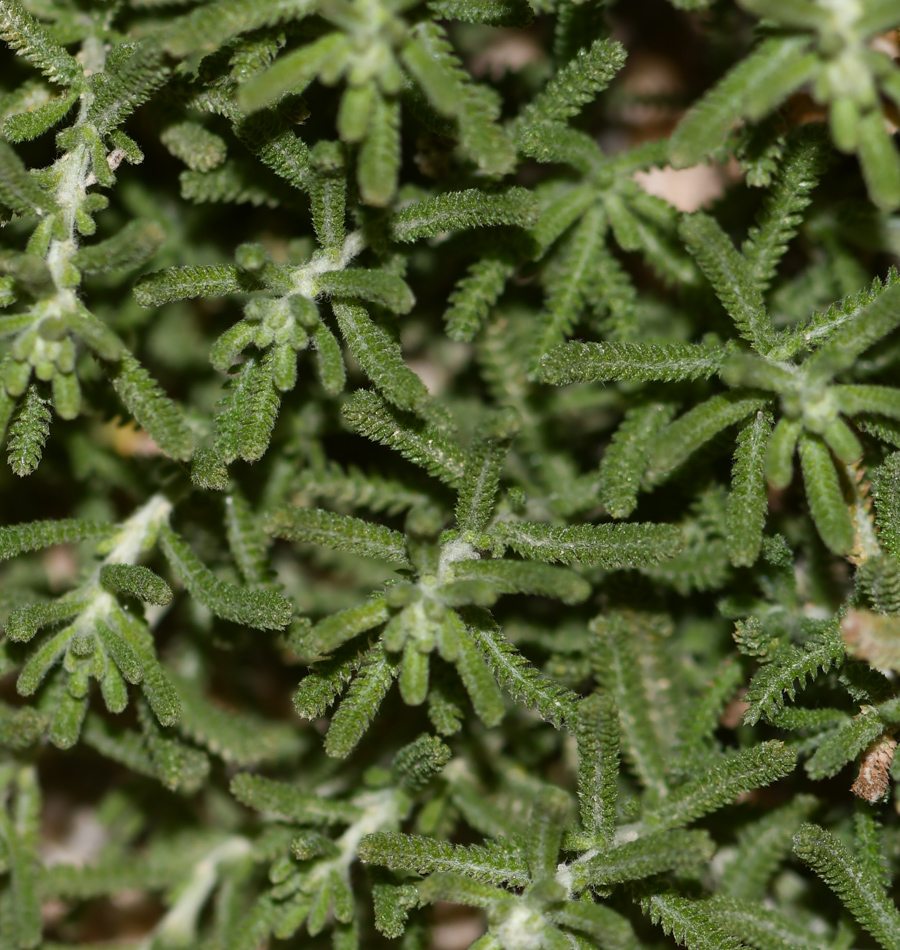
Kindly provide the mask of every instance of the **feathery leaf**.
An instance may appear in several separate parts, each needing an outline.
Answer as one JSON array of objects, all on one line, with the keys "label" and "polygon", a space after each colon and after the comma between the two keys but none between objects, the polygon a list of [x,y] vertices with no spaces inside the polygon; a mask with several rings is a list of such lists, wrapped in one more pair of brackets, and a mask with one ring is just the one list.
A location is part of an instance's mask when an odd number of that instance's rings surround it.
[{"label": "feathery leaf", "polygon": [[344,609],[330,615],[317,623],[310,633],[311,642],[316,651],[323,654],[329,653],[358,634],[374,628],[390,619],[391,613],[384,599],[380,597],[374,597],[359,606]]},{"label": "feathery leaf", "polygon": [[592,693],[579,702],[573,724],[573,730],[577,741],[579,757],[578,780],[578,793],[582,826],[588,834],[598,836],[608,844],[615,830],[618,767],[619,763],[618,718],[612,697],[598,693]]},{"label": "feathery leaf", "polygon": [[847,554],[852,549],[854,541],[854,529],[850,510],[844,499],[837,470],[828,448],[821,437],[805,432],[799,437],[799,449],[804,482],[812,517],[823,541],[835,554]]},{"label": "feathery leaf", "polygon": [[682,219],[679,232],[731,318],[741,336],[764,353],[773,331],[766,314],[761,291],[762,282],[742,255],[737,251],[729,238],[714,219],[700,211]]},{"label": "feathery leaf", "polygon": [[791,801],[775,809],[741,830],[738,835],[737,849],[733,859],[726,867],[722,876],[722,889],[725,894],[742,902],[763,900],[769,881],[791,849],[793,836],[803,821],[809,817],[817,803],[815,797],[808,795],[800,795]]},{"label": "feathery leaf", "polygon": [[[746,114],[747,97],[761,92],[771,98],[773,89],[779,99],[787,96],[806,81],[817,59],[806,52],[811,40],[805,36],[779,36],[766,39],[734,68],[687,112],[670,139],[670,157],[674,167],[687,167],[704,160],[708,154],[719,147],[740,115]],[[782,84],[782,74],[787,70],[791,80],[790,86]]]},{"label": "feathery leaf", "polygon": [[85,607],[86,603],[75,601],[60,601],[19,607],[12,611],[6,623],[6,635],[12,642],[29,642],[40,628],[61,622],[77,616]]},{"label": "feathery leaf", "polygon": [[78,98],[79,91],[77,85],[67,93],[53,98],[38,108],[22,113],[11,115],[2,122],[2,135],[8,142],[17,143],[31,140],[38,137],[58,123],[67,115]]},{"label": "feathery leaf", "polygon": [[337,550],[343,550],[366,557],[375,557],[404,564],[408,563],[404,536],[394,530],[364,520],[319,509],[305,509],[285,506],[269,515],[265,524],[266,531],[274,536],[301,543],[319,544]]},{"label": "feathery leaf", "polygon": [[42,921],[38,889],[38,848],[40,839],[39,826],[41,799],[37,778],[32,768],[20,768],[15,777],[15,797],[12,814],[8,813],[5,804],[0,809],[0,840],[5,846],[10,874],[10,901],[3,909],[4,917],[11,917],[9,924],[14,946],[29,949],[41,943]]},{"label": "feathery leaf", "polygon": [[524,855],[516,843],[500,839],[466,847],[421,836],[408,835],[394,832],[382,832],[369,835],[360,842],[359,857],[365,863],[382,865],[392,869],[413,871],[423,875],[438,871],[458,873],[474,880],[490,884],[508,884],[519,888],[530,883]]},{"label": "feathery leaf", "polygon": [[826,734],[820,742],[816,751],[806,764],[806,770],[814,781],[834,775],[884,732],[884,724],[875,712],[866,710],[856,717]]},{"label": "feathery leaf", "polygon": [[898,950],[900,946],[900,915],[879,881],[873,877],[869,870],[850,854],[842,841],[829,831],[813,824],[804,824],[794,838],[794,852],[809,865],[840,898],[859,923],[887,950]]},{"label": "feathery leaf", "polygon": [[649,470],[644,478],[652,485],[662,481],[694,452],[719,432],[764,407],[767,401],[764,397],[731,392],[714,396],[693,408],[663,429],[650,448]]},{"label": "feathery leaf", "polygon": [[558,526],[524,522],[505,522],[496,526],[495,535],[523,557],[549,562],[596,564],[608,570],[641,567],[675,556],[682,551],[683,541],[681,530],[677,526],[661,524],[617,524]]},{"label": "feathery leaf", "polygon": [[816,185],[825,167],[825,141],[818,129],[810,132],[808,127],[790,139],[777,176],[765,198],[762,209],[742,248],[744,256],[750,265],[751,279],[765,290],[773,279],[779,262],[785,253],[802,220],[802,213],[810,202],[810,193]]},{"label": "feathery leaf", "polygon": [[712,857],[716,846],[705,831],[688,831],[676,829],[648,834],[635,840],[610,848],[593,857],[578,862],[572,866],[574,886],[579,889],[589,886],[603,887],[670,871],[689,868],[704,864]]},{"label": "feathery leaf", "polygon": [[886,282],[884,290],[853,313],[806,362],[805,369],[814,376],[832,376],[850,367],[856,358],[876,342],[900,324],[900,284]]},{"label": "feathery leaf", "polygon": [[376,393],[357,390],[343,408],[343,414],[352,427],[361,434],[375,441],[393,448],[410,461],[450,486],[458,485],[464,474],[466,461],[465,454],[459,446],[436,428],[411,415],[404,414],[390,405]]},{"label": "feathery leaf", "polygon": [[266,558],[266,551],[269,544],[268,538],[257,522],[254,513],[245,497],[240,491],[234,490],[227,495],[224,502],[226,530],[230,550],[246,582],[253,585],[264,585],[269,579],[269,570]]},{"label": "feathery leaf", "polygon": [[15,474],[22,477],[33,473],[39,465],[49,432],[51,416],[49,401],[40,395],[35,385],[30,385],[10,428],[8,444],[8,459],[10,466]]},{"label": "feathery leaf", "polygon": [[139,305],[148,308],[161,306],[168,302],[199,297],[213,297],[250,290],[254,287],[236,267],[228,265],[216,265],[202,266],[192,265],[158,271],[141,277],[135,285],[134,294]]},{"label": "feathery leaf", "polygon": [[660,734],[663,726],[654,718],[654,708],[646,682],[642,675],[641,650],[647,638],[640,635],[646,619],[639,615],[620,612],[599,616],[591,622],[591,630],[597,635],[597,643],[592,655],[592,661],[603,688],[615,704],[623,746],[623,753],[644,786],[660,797],[667,792],[666,768]]},{"label": "feathery leaf", "polygon": [[733,802],[740,795],[758,787],[768,785],[792,771],[796,762],[796,752],[779,741],[768,741],[742,751],[722,756],[703,774],[674,790],[669,796],[652,814],[651,823],[664,827],[675,827],[683,825]]},{"label": "feathery leaf", "polygon": [[67,544],[91,538],[107,536],[116,529],[113,525],[77,519],[61,519],[29,522],[0,527],[0,561],[25,553],[60,544]]},{"label": "feathery leaf", "polygon": [[398,276],[382,270],[367,270],[358,268],[327,272],[316,278],[317,290],[338,297],[355,297],[365,301],[383,306],[397,313],[404,314],[411,310],[415,302],[412,292],[404,280]]},{"label": "feathery leaf", "polygon": [[398,671],[396,664],[380,647],[375,647],[363,662],[348,691],[332,719],[325,741],[325,754],[335,758],[344,758],[354,749],[368,728]]},{"label": "feathery leaf", "polygon": [[636,507],[638,491],[646,468],[648,455],[658,433],[670,423],[675,413],[675,406],[670,403],[648,402],[630,406],[605,451],[598,473],[598,492],[600,500],[611,516],[617,518],[628,517]]},{"label": "feathery leaf", "polygon": [[55,207],[55,203],[50,195],[40,186],[35,178],[31,177],[21,160],[8,143],[0,140],[0,200],[12,210],[24,215],[50,213]]},{"label": "feathery leaf", "polygon": [[533,18],[533,12],[527,0],[429,0],[429,10],[437,17],[443,19],[455,19],[472,23],[483,23],[487,25],[520,28],[530,25]]},{"label": "feathery leaf", "polygon": [[704,910],[712,925],[760,950],[818,950],[823,946],[824,934],[812,934],[802,922],[783,912],[769,907],[760,902],[741,901],[720,894],[704,904]]},{"label": "feathery leaf", "polygon": [[509,136],[496,122],[499,111],[485,89],[472,83],[469,75],[462,67],[442,28],[432,22],[421,22],[414,28],[411,40],[404,46],[399,55],[437,113],[456,120],[461,153],[474,162],[482,174],[496,176],[505,174],[513,169],[515,162],[514,148]]},{"label": "feathery leaf", "polygon": [[495,625],[476,621],[471,624],[472,634],[479,647],[491,673],[501,687],[516,701],[521,703],[558,728],[574,719],[577,706],[577,695],[537,670],[526,658],[522,656]]},{"label": "feathery leaf", "polygon": [[608,86],[612,79],[625,63],[626,52],[620,43],[606,39],[595,39],[589,47],[582,47],[574,58],[557,72],[542,92],[535,97],[524,110],[519,123],[525,127],[539,123],[563,122],[574,116]]},{"label": "feathery leaf", "polygon": [[130,670],[135,657],[140,666],[140,680],[142,690],[155,716],[162,726],[173,726],[181,716],[181,702],[170,679],[157,658],[152,637],[146,627],[138,621],[127,618],[121,613],[114,634],[119,636],[130,649],[130,653],[120,648],[114,652],[112,648],[112,637],[104,636],[104,644],[113,656],[117,665],[133,682],[137,676],[137,670]]},{"label": "feathery leaf", "polygon": [[762,717],[771,718],[784,703],[786,693],[792,700],[795,694],[794,680],[799,680],[801,688],[805,686],[807,678],[816,674],[819,669],[826,671],[843,660],[845,651],[843,641],[837,633],[830,631],[800,647],[791,645],[778,652],[769,663],[762,667],[753,678],[745,698],[748,707],[743,720],[751,726]]},{"label": "feathery leaf", "polygon": [[448,336],[453,340],[468,341],[473,338],[487,318],[491,308],[497,301],[515,270],[515,265],[502,256],[484,258],[473,263],[448,298],[449,306],[444,315]]},{"label": "feathery leaf", "polygon": [[555,347],[541,359],[539,377],[544,381],[558,386],[572,383],[629,380],[647,381],[652,380],[669,381],[712,377],[720,370],[724,356],[722,348],[680,343],[609,343],[569,343]]},{"label": "feathery leaf", "polygon": [[345,343],[366,374],[389,401],[402,410],[423,411],[430,398],[424,383],[404,362],[399,344],[392,340],[386,331],[372,321],[364,308],[356,304],[334,300],[332,306]]},{"label": "feathery leaf", "polygon": [[171,590],[163,579],[147,568],[131,564],[104,564],[100,570],[100,581],[106,586],[118,591],[130,594],[145,602],[163,606],[170,603],[173,595]]},{"label": "feathery leaf", "polygon": [[133,268],[141,265],[151,258],[162,245],[165,239],[165,231],[157,221],[131,221],[112,238],[94,245],[86,246],[79,249],[74,260],[76,265],[84,274],[105,273]]},{"label": "feathery leaf", "polygon": [[216,615],[231,621],[260,629],[282,629],[289,623],[292,611],[290,603],[280,595],[271,591],[249,590],[229,584],[218,579],[193,553],[184,541],[168,528],[162,528],[160,535],[161,547],[173,570],[193,596]]},{"label": "feathery leaf", "polygon": [[212,52],[239,34],[304,16],[312,7],[310,0],[275,0],[262,7],[248,0],[215,0],[196,8],[184,16],[174,20],[167,29],[162,40],[165,49],[173,56],[183,57],[193,52]]},{"label": "feathery leaf", "polygon": [[691,950],[740,950],[744,946],[741,940],[719,929],[709,918],[704,904],[670,893],[661,893],[645,898],[642,902],[642,908],[645,914],[666,933],[671,935],[676,942]]},{"label": "feathery leaf", "polygon": [[395,241],[406,243],[456,230],[503,225],[516,225],[529,228],[537,220],[537,206],[532,194],[523,188],[514,187],[502,192],[492,193],[474,189],[446,193],[410,204],[394,215],[391,224],[391,233]]},{"label": "feathery leaf", "polygon": [[532,594],[554,598],[570,604],[583,602],[590,595],[590,584],[576,573],[568,569],[530,562],[501,559],[488,559],[457,562],[453,566],[453,580],[483,581],[489,584],[499,593]]},{"label": "feathery leaf", "polygon": [[728,500],[727,518],[728,530],[727,541],[729,557],[734,566],[751,566],[757,559],[762,541],[762,535],[768,504],[764,474],[764,463],[772,427],[772,415],[759,410],[755,416],[739,433],[732,475],[732,485]]},{"label": "feathery leaf", "polygon": [[288,783],[246,773],[240,773],[232,779],[230,789],[233,795],[244,804],[280,820],[312,825],[325,825],[349,823],[360,817],[359,809],[353,805],[345,802],[332,800],[322,795],[306,793]]},{"label": "feathery leaf", "polygon": [[166,455],[184,461],[190,458],[193,452],[193,437],[181,410],[166,396],[158,385],[134,357],[126,353],[113,364],[104,364],[116,392],[129,412]]},{"label": "feathery leaf", "polygon": [[69,86],[78,85],[84,77],[84,72],[79,62],[54,40],[51,36],[21,4],[18,0],[1,0],[0,5],[0,38],[36,67],[50,80],[61,85]]},{"label": "feathery leaf", "polygon": [[493,511],[500,475],[508,450],[520,427],[515,413],[509,409],[499,411],[480,424],[476,431],[466,462],[465,473],[459,492],[456,514],[457,523],[461,531],[479,531],[485,528]]}]

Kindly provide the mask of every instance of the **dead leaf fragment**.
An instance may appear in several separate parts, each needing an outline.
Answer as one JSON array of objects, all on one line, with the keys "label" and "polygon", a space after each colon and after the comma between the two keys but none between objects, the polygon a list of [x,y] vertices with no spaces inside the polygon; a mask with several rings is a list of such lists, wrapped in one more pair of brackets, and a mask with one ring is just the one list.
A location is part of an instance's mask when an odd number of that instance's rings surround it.
[{"label": "dead leaf fragment", "polygon": [[873,803],[881,800],[889,787],[890,769],[898,743],[889,733],[884,733],[870,744],[862,754],[860,761],[860,769],[858,777],[851,787],[851,791],[860,798]]},{"label": "dead leaf fragment", "polygon": [[900,617],[883,615],[867,610],[850,610],[842,622],[842,632],[844,641],[849,651],[856,657],[867,661],[878,669],[900,671]]}]

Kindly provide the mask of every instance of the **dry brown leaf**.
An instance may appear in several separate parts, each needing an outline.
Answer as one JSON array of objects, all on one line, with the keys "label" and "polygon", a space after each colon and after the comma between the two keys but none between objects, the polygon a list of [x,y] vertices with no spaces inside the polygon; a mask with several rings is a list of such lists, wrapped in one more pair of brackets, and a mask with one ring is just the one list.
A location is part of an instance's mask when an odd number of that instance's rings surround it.
[{"label": "dry brown leaf", "polygon": [[860,769],[858,777],[851,787],[851,791],[860,798],[873,803],[881,800],[889,786],[891,766],[897,746],[896,740],[889,733],[885,733],[870,744],[860,757]]}]

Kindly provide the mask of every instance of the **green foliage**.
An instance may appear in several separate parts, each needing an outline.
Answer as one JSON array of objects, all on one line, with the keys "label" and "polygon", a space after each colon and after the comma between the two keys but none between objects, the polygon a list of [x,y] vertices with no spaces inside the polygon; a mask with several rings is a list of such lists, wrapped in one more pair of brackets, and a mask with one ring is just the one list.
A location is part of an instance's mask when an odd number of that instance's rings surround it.
[{"label": "green foliage", "polygon": [[182,710],[177,729],[184,735],[230,764],[253,766],[263,762],[274,762],[289,759],[301,748],[301,743],[292,729],[284,724],[273,724],[260,716],[245,713],[237,714],[214,704],[204,695],[203,684],[180,676],[175,679]]},{"label": "green foliage", "polygon": [[799,441],[801,465],[809,500],[811,514],[824,541],[835,553],[848,554],[853,544],[853,526],[849,510],[844,502],[839,480],[824,440],[804,432]]},{"label": "green foliage", "polygon": [[214,267],[182,267],[144,276],[135,286],[135,298],[142,307],[156,307],[172,301],[203,296],[216,296],[241,290],[240,275],[236,268],[228,266],[216,266]]},{"label": "green foliage", "polygon": [[594,40],[590,47],[582,47],[576,57],[562,68],[525,110],[521,121],[526,127],[540,123],[564,122],[579,112],[583,106],[592,101],[605,88],[624,63],[625,52],[621,45],[607,40]]},{"label": "green foliage", "polygon": [[744,252],[750,263],[753,278],[760,284],[763,291],[767,290],[776,275],[778,265],[803,221],[803,212],[810,203],[810,195],[826,168],[827,158],[822,137],[815,131],[793,135],[782,159],[782,171],[776,178],[765,198],[762,211],[748,236]]},{"label": "green foliage", "polygon": [[[614,791],[617,766],[615,735],[609,731],[615,709],[596,694],[582,701],[576,727],[580,760],[579,791],[582,803],[582,829],[567,833],[564,848],[577,854],[559,863],[559,852],[570,809],[569,797],[546,785],[533,795],[532,806],[522,834],[511,835],[500,818],[504,836],[467,848],[412,835],[376,834],[362,841],[362,859],[396,870],[429,875],[418,886],[419,899],[429,903],[440,899],[487,909],[489,936],[503,946],[505,941],[535,939],[555,947],[569,930],[592,937],[602,946],[633,947],[639,946],[627,920],[610,907],[592,900],[591,893],[607,896],[616,885],[673,870],[687,871],[709,859],[714,846],[704,831],[656,830],[680,809],[680,820],[687,822],[728,802],[727,797],[713,803],[709,775],[673,792],[680,800],[651,812],[624,844],[612,837],[616,820]],[[794,754],[772,748],[755,750],[753,756],[732,756],[718,767],[731,791],[743,783],[768,782],[791,766]],[[711,934],[704,904],[674,895],[648,897],[643,906],[653,919],[669,932],[688,921],[703,941]],[[379,927],[393,933],[402,928],[381,910]],[[698,804],[705,788],[705,804]]]},{"label": "green foliage", "polygon": [[[459,136],[461,153],[485,173],[499,176],[510,170],[513,160],[511,144],[495,122],[498,116],[494,103],[470,82],[440,27],[432,22],[407,23],[399,15],[404,6],[379,2],[370,12],[348,6],[327,6],[318,12],[335,29],[281,57],[241,86],[236,102],[243,111],[254,112],[293,92],[301,91],[315,79],[331,86],[343,77],[347,83],[337,114],[337,130],[347,144],[361,143],[358,155],[357,180],[363,202],[380,207],[388,206],[395,193],[400,154],[399,96],[407,74],[437,113],[453,122]],[[470,15],[452,5],[441,13],[469,20]],[[242,10],[242,29],[248,29],[258,16]],[[184,55],[191,47],[176,39],[169,49]],[[197,45],[201,36],[196,23],[190,25]],[[294,9],[292,19],[308,11]],[[265,20],[277,21],[277,16]]]},{"label": "green foliage", "polygon": [[402,410],[414,411],[423,409],[428,397],[424,384],[404,363],[398,346],[384,331],[372,322],[362,307],[339,303],[334,306],[337,321],[348,347],[367,375],[383,393],[388,400]]},{"label": "green foliage", "polygon": [[52,198],[28,174],[26,168],[12,148],[4,142],[0,142],[0,199],[14,211],[24,214],[38,213],[43,215],[53,208]]},{"label": "green foliage", "polygon": [[713,219],[701,212],[683,218],[679,231],[682,237],[734,323],[739,335],[759,349],[765,349],[770,331],[766,321],[762,293],[748,266],[745,256],[738,253],[730,239]]},{"label": "green foliage", "polygon": [[596,835],[608,842],[612,835],[616,818],[615,805],[617,794],[616,780],[618,768],[618,734],[616,726],[616,710],[610,699],[595,693],[582,700],[579,704],[574,727],[579,753],[578,793],[582,825],[586,833]]},{"label": "green foliage", "polygon": [[887,897],[882,882],[866,867],[849,853],[844,845],[835,835],[816,825],[804,824],[794,838],[794,852],[807,864],[833,889],[856,919],[885,949],[900,946],[900,914]]},{"label": "green foliage", "polygon": [[94,537],[102,537],[112,533],[112,526],[102,523],[72,519],[61,519],[50,521],[40,521],[8,526],[0,528],[0,559],[5,560],[20,554],[60,544],[75,542]]},{"label": "green foliage", "polygon": [[193,553],[185,542],[166,526],[160,532],[161,547],[174,572],[193,596],[217,616],[261,629],[281,629],[287,625],[291,616],[291,604],[276,592],[257,590],[249,590],[219,580]]},{"label": "green foliage", "polygon": [[8,461],[14,473],[21,477],[27,476],[36,470],[42,458],[42,452],[48,436],[51,414],[48,407],[49,401],[41,397],[36,387],[32,385],[27,391],[18,413],[11,426],[8,447]]},{"label": "green foliage", "polygon": [[663,792],[665,767],[663,752],[664,746],[660,741],[662,725],[652,715],[652,705],[639,659],[641,648],[659,650],[652,618],[619,613],[595,619],[593,627],[599,638],[594,661],[603,690],[613,698],[618,714],[624,755],[644,786]]},{"label": "green foliage", "polygon": [[[483,424],[476,433],[466,461],[465,474],[460,489],[456,517],[457,523],[462,531],[481,531],[486,527],[494,507],[502,467],[511,444],[518,432],[518,423],[513,413],[505,412]],[[527,552],[527,556],[534,556],[534,552]]]},{"label": "green foliage", "polygon": [[0,428],[11,467],[0,472],[0,950],[46,950],[137,942],[148,950],[248,950],[269,945],[358,950],[390,942],[406,950],[440,944],[444,901],[480,922],[476,950],[638,950],[677,944],[704,950],[846,950],[852,945],[900,948],[900,920],[890,887],[899,869],[896,744],[900,723],[900,275],[896,269],[900,166],[893,138],[900,83],[890,52],[900,20],[898,0],[830,4],[813,0],[680,0],[610,5],[566,0],[207,0],[198,3],[0,0]]},{"label": "green foliage", "polygon": [[345,404],[344,415],[350,425],[362,435],[393,448],[405,458],[424,469],[430,474],[453,486],[461,480],[465,469],[465,454],[458,446],[436,427],[410,415],[405,416],[391,407],[375,393],[359,391]]},{"label": "green foliage", "polygon": [[753,749],[721,758],[703,775],[680,787],[666,803],[662,805],[654,816],[654,822],[664,826],[675,826],[684,824],[721,807],[752,788],[767,785],[792,771],[796,761],[795,753],[779,741],[761,744]]},{"label": "green foliage", "polygon": [[433,237],[449,231],[501,225],[515,225],[526,227],[537,222],[537,207],[533,196],[523,188],[513,188],[504,192],[488,193],[475,189],[458,192],[451,192],[411,203],[391,217],[390,232],[393,240],[404,243],[410,243],[426,237]]},{"label": "green foliage", "polygon": [[869,50],[865,40],[893,24],[896,14],[891,4],[876,5],[874,14],[859,8],[840,20],[836,13],[809,0],[781,7],[767,0],[744,0],[743,7],[784,31],[762,41],[752,53],[729,72],[687,115],[671,140],[672,160],[682,165],[691,164],[719,145],[737,118],[743,115],[756,121],[768,114],[799,88],[810,82],[815,101],[828,108],[832,141],[840,151],[858,154],[868,191],[878,205],[890,209],[900,204],[900,161],[882,124],[879,91],[894,99],[898,92],[897,75],[890,60]]},{"label": "green foliage", "polygon": [[525,886],[528,882],[528,870],[521,846],[500,840],[486,844],[466,847],[419,836],[413,836],[396,833],[381,833],[368,836],[362,843],[359,854],[362,861],[423,874],[441,871],[453,872],[489,884],[509,884],[513,886]]},{"label": "green foliage", "polygon": [[[716,374],[732,389],[712,395],[664,427],[644,453],[647,463],[635,467],[647,488],[660,484],[683,466],[693,453],[723,430],[756,414],[758,433],[744,423],[735,461],[729,555],[735,564],[743,567],[755,561],[765,518],[760,456],[765,451],[764,471],[775,487],[784,488],[791,480],[791,457],[799,443],[803,475],[812,517],[825,544],[837,554],[850,554],[854,541],[852,517],[840,487],[841,471],[831,462],[857,463],[864,449],[842,417],[868,413],[893,417],[897,410],[887,388],[829,385],[834,377],[898,325],[893,273],[863,296],[819,338],[817,318],[796,329],[777,330],[767,312],[763,297],[798,219],[821,164],[821,144],[813,133],[796,136],[783,160],[771,199],[763,208],[740,252],[714,219],[700,212],[682,218],[679,232],[744,341],[749,343],[755,355],[739,351],[736,341],[712,346],[680,343],[571,343],[549,352],[541,362],[540,377],[556,384],[596,381],[685,381]],[[633,410],[614,445],[612,462],[620,464],[618,452],[628,453],[631,437],[649,437],[653,412]],[[781,415],[765,450],[762,420],[770,404],[764,390],[779,397]],[[612,501],[615,514],[632,510],[633,483],[627,495]],[[799,365],[787,362],[809,348],[815,351]]]},{"label": "green foliage", "polygon": [[732,487],[728,501],[728,547],[730,560],[737,566],[750,566],[756,561],[761,545],[767,505],[764,477],[764,460],[771,433],[771,416],[758,411],[755,418],[746,425],[739,435],[732,476]]},{"label": "green foliage", "polygon": [[558,385],[580,382],[597,382],[613,380],[662,381],[708,377],[717,373],[721,367],[722,355],[719,349],[679,343],[661,344],[613,343],[608,344],[588,343],[573,343],[554,349],[541,360],[541,378],[547,382]]},{"label": "green foliage", "polygon": [[473,633],[489,669],[500,685],[516,700],[559,728],[563,722],[571,722],[576,713],[576,695],[537,670],[504,638],[502,632],[486,625],[473,626]]},{"label": "green foliage", "polygon": [[108,564],[101,567],[99,578],[103,584],[121,592],[130,594],[148,603],[164,606],[171,602],[173,593],[164,580],[145,567],[129,564]]},{"label": "green foliage", "polygon": [[105,273],[120,270],[125,270],[140,266],[150,259],[159,250],[165,239],[165,232],[157,222],[149,221],[135,221],[130,223],[113,238],[91,245],[80,248],[75,257],[75,262],[83,274]]},{"label": "green foliage", "polygon": [[519,522],[504,525],[499,532],[505,543],[522,556],[544,560],[549,562],[598,564],[608,569],[642,566],[680,554],[682,543],[681,531],[675,526],[663,525],[584,525],[564,528]]},{"label": "green foliage", "polygon": [[646,464],[646,455],[653,443],[655,435],[669,422],[674,414],[674,406],[658,403],[646,403],[630,407],[602,458],[598,475],[598,492],[601,502],[614,518],[623,518],[631,514],[636,506],[640,480]]},{"label": "green foliage", "polygon": [[382,649],[375,646],[360,665],[359,670],[331,723],[325,746],[325,753],[333,757],[344,758],[354,749],[371,723],[396,674],[396,666]]},{"label": "green foliage", "polygon": [[809,676],[813,676],[821,669],[827,671],[832,665],[841,661],[844,656],[844,644],[832,630],[803,644],[803,648],[787,644],[773,655],[768,663],[760,669],[752,681],[746,697],[749,706],[744,719],[752,725],[762,716],[771,717],[783,703],[785,694],[794,699],[796,681],[803,687]]},{"label": "green foliage", "polygon": [[[745,941],[752,940],[755,947],[776,950],[788,946],[805,949],[821,945],[822,936],[810,936],[802,924],[782,912],[772,910],[761,904],[740,903],[724,896],[712,898],[704,907],[705,914],[712,925],[734,938]],[[843,942],[840,938],[831,945],[842,946]]]},{"label": "green foliage", "polygon": [[723,874],[722,887],[725,896],[742,901],[762,899],[770,879],[792,847],[794,834],[816,805],[815,799],[809,796],[799,796],[791,802],[773,811],[754,824],[752,833],[744,828],[739,837],[736,853]]},{"label": "green foliage", "polygon": [[13,946],[31,948],[40,944],[42,927],[37,880],[39,825],[41,798],[34,769],[25,767],[14,772],[10,768],[4,777],[4,799],[12,792],[13,806],[11,813],[6,807],[0,808],[0,838],[4,845],[6,867],[9,871],[10,887],[3,895],[4,937],[8,934]]},{"label": "green foliage", "polygon": [[74,58],[41,27],[36,19],[16,0],[4,0],[0,14],[4,41],[36,67],[49,79],[63,85],[74,85],[83,77],[82,69]]},{"label": "green foliage", "polygon": [[725,932],[716,925],[715,917],[711,921],[705,907],[698,902],[693,902],[672,893],[660,893],[645,899],[642,903],[643,910],[651,920],[680,944],[692,950],[704,950],[715,947],[725,950],[737,950],[741,945],[741,940]]},{"label": "green foliage", "polygon": [[403,536],[398,532],[354,518],[338,515],[322,510],[284,509],[274,513],[267,522],[266,529],[270,534],[297,542],[319,544],[338,550],[348,551],[363,556],[380,558],[401,563],[407,563]]},{"label": "green foliage", "polygon": [[703,832],[673,830],[648,834],[645,838],[614,847],[600,855],[585,860],[573,871],[573,883],[579,888],[589,885],[596,887],[604,887],[701,864],[707,860],[712,852],[712,844]]},{"label": "green foliage", "polygon": [[514,264],[503,258],[488,257],[472,264],[466,276],[460,280],[449,300],[450,306],[445,315],[448,335],[455,340],[471,340],[487,317],[491,308],[498,300],[515,269]]},{"label": "green foliage", "polygon": [[153,439],[164,453],[178,459],[187,460],[192,453],[193,447],[191,434],[179,409],[164,395],[145,370],[129,355],[125,355],[111,368],[110,379],[113,387],[128,410]]},{"label": "green foliage", "polygon": [[816,751],[806,764],[807,771],[813,778],[823,778],[834,774],[848,762],[852,760],[883,732],[884,726],[878,717],[860,714],[860,716],[830,731],[820,742]]}]

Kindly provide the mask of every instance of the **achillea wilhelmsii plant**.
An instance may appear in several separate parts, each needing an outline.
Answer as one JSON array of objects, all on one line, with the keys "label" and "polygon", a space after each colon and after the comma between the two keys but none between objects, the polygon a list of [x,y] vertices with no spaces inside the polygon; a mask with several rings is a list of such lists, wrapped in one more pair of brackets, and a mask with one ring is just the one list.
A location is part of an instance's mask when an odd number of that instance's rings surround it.
[{"label": "achillea wilhelmsii plant", "polygon": [[893,766],[900,712],[900,215],[898,0],[219,0],[0,0],[0,424],[9,461],[0,490],[0,950],[96,946],[246,950],[274,946],[477,950],[837,950],[900,947],[900,915],[891,892],[900,849]]}]

